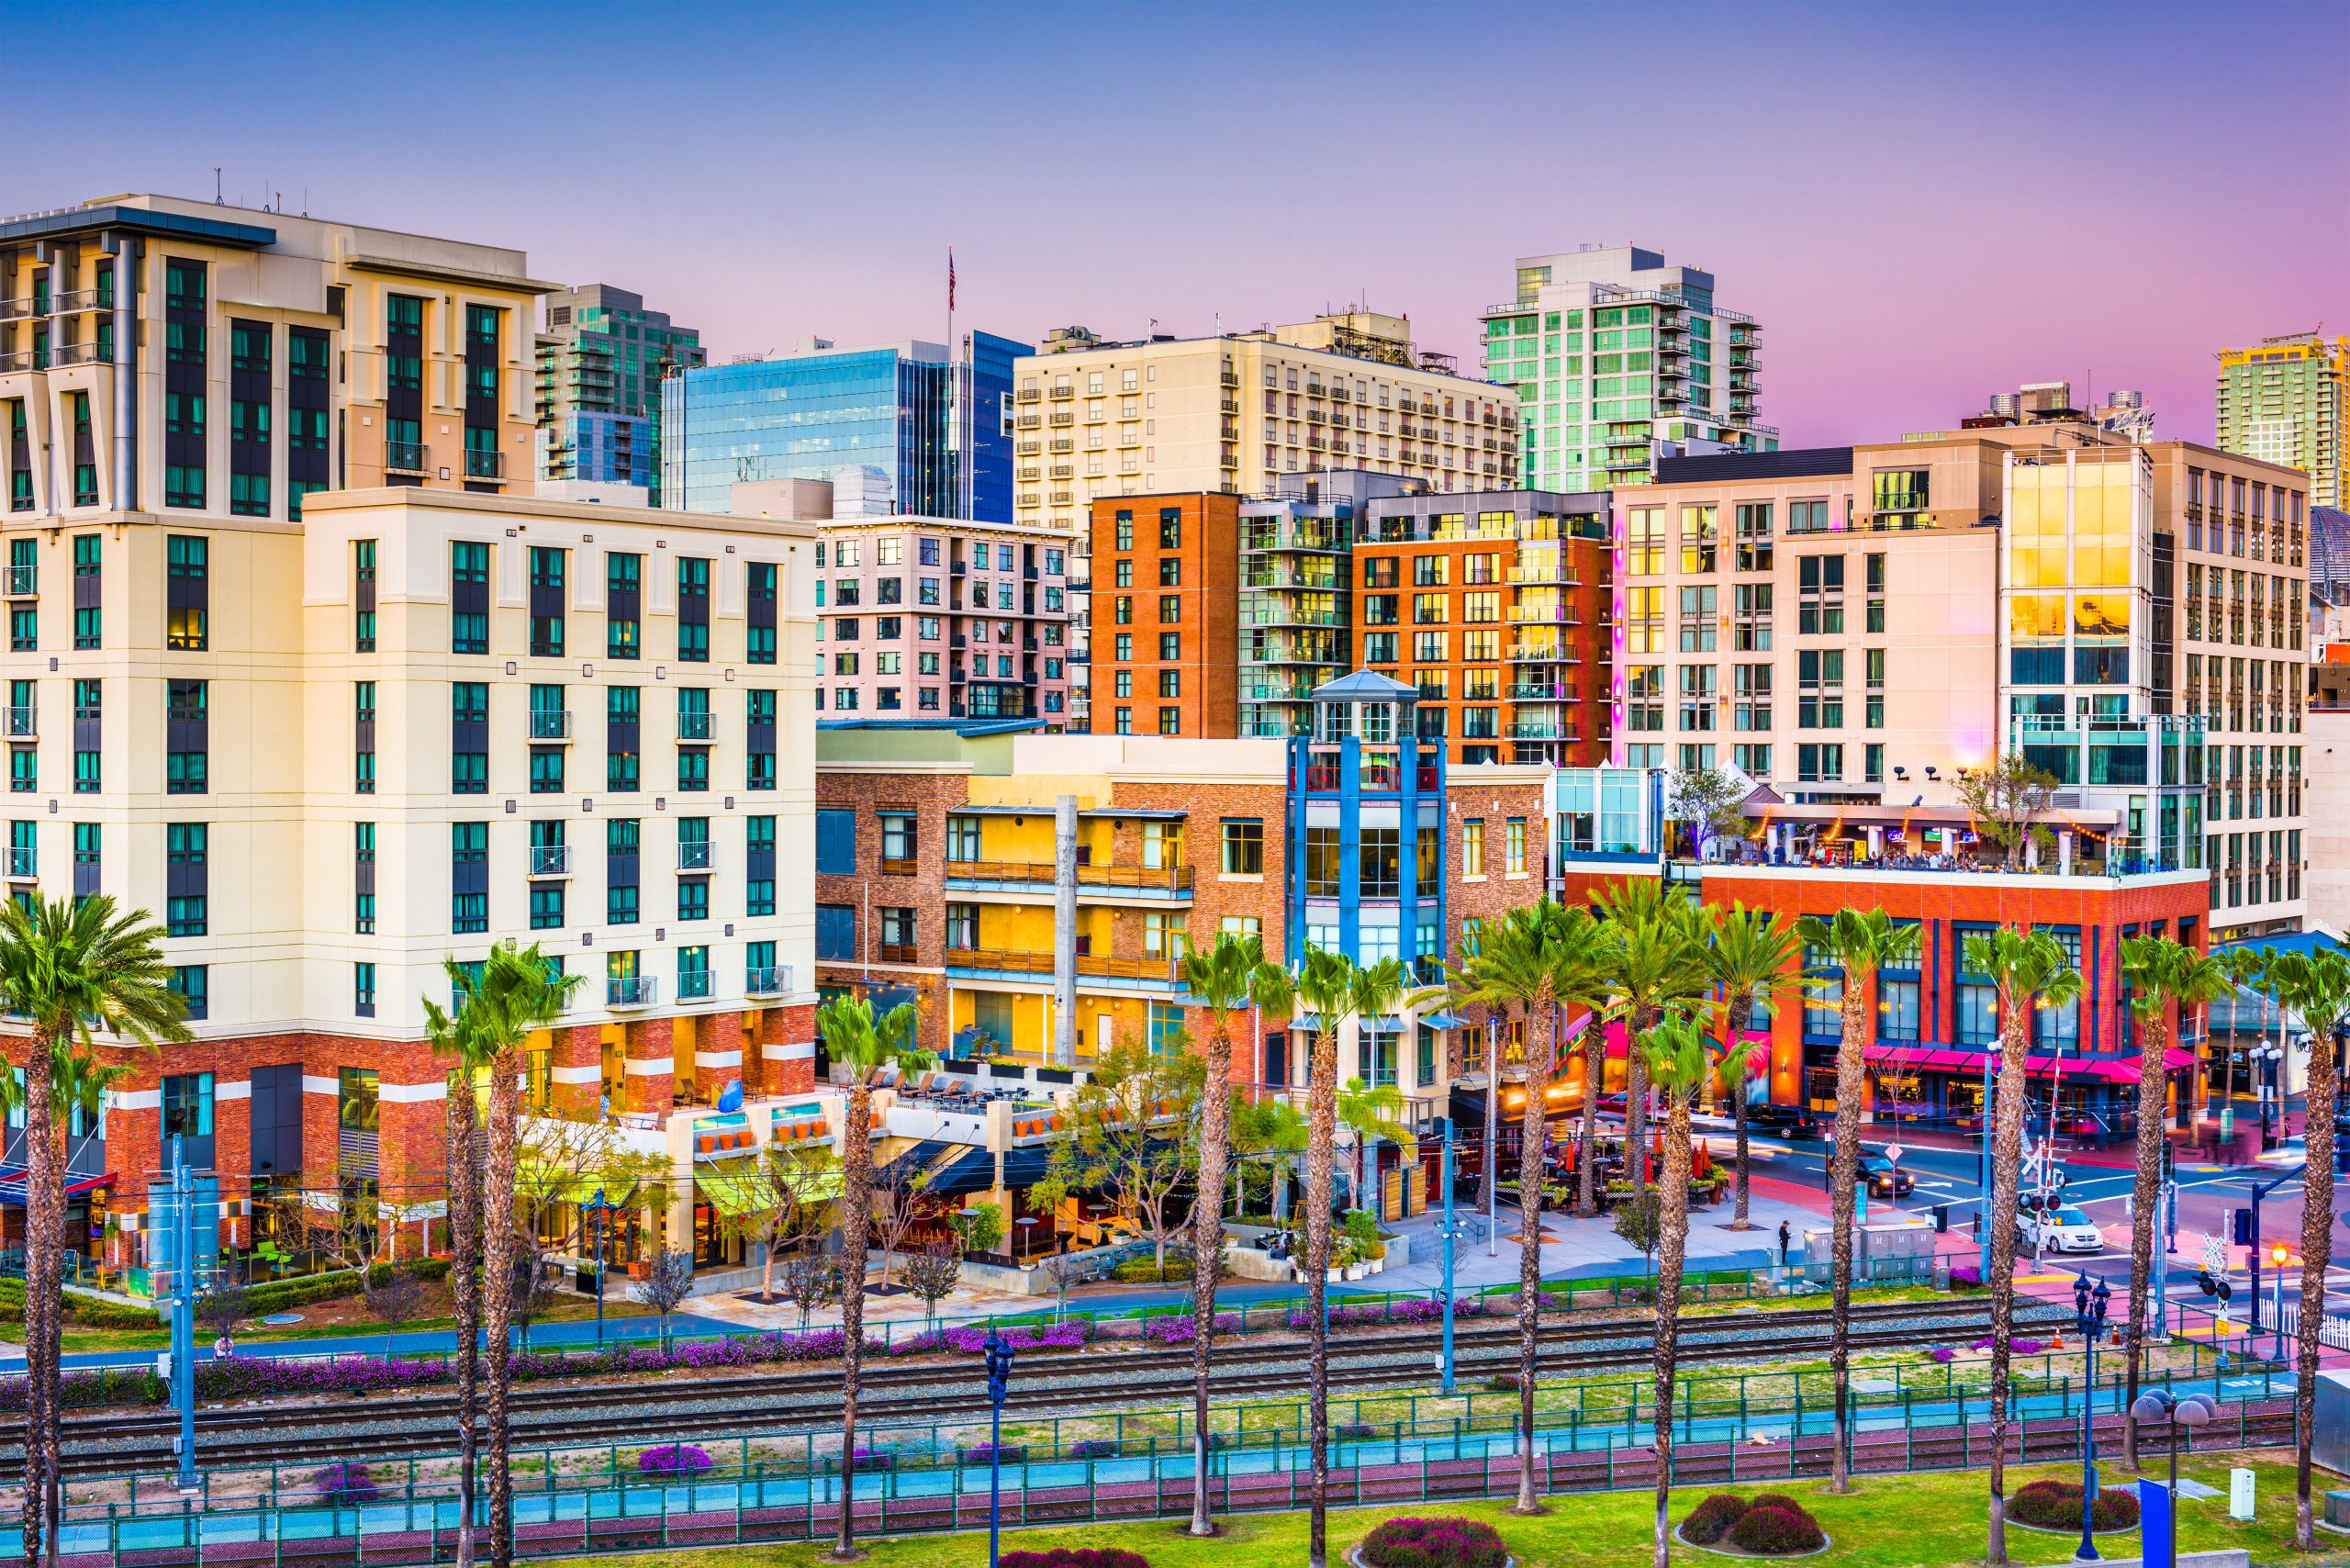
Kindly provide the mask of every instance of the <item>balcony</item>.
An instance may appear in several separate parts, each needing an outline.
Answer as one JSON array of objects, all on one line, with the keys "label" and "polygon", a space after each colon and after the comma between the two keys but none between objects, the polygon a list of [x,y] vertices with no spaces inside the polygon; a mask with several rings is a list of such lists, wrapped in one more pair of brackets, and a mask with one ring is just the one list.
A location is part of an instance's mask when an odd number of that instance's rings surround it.
[{"label": "balcony", "polygon": [[[1080,863],[1077,868],[1078,886],[1135,896],[1188,898],[1194,884],[1192,867],[1148,868]],[[950,858],[946,865],[946,885],[964,888],[1050,887],[1055,879],[1052,863],[999,860]]]},{"label": "balcony", "polygon": [[918,873],[917,860],[911,857],[894,857],[884,855],[879,861],[879,873],[885,876],[912,876]]},{"label": "balcony", "polygon": [[571,873],[569,846],[562,845],[531,846],[529,876],[533,879],[566,879]]},{"label": "balcony", "polygon": [[713,717],[709,711],[681,711],[677,716],[677,739],[680,744],[708,745],[713,741]]},{"label": "balcony", "polygon": [[34,565],[9,566],[6,569],[6,598],[25,598],[37,596],[38,590],[38,566]]},{"label": "balcony", "polygon": [[748,968],[745,972],[744,994],[746,998],[771,998],[789,994],[792,989],[792,971],[789,966],[767,966]]},{"label": "balcony", "polygon": [[13,880],[29,880],[38,877],[38,850],[32,846],[12,846],[7,848],[6,877]]},{"label": "balcony", "polygon": [[393,441],[387,440],[385,444],[384,468],[388,472],[422,476],[427,472],[428,450],[423,443]]},{"label": "balcony", "polygon": [[[1049,951],[971,948],[948,948],[944,962],[949,973],[965,972],[1050,979],[1056,973],[1060,956]],[[1069,958],[1079,978],[1125,982],[1152,989],[1165,988],[1179,982],[1180,961],[1162,956],[1130,958],[1098,956],[1081,952]]]},{"label": "balcony", "polygon": [[529,714],[529,739],[533,742],[568,742],[572,737],[572,712],[567,710],[547,710],[532,709]]},{"label": "balcony", "polygon": [[677,997],[680,1002],[709,999],[715,995],[712,972],[708,969],[681,971],[677,978]]},{"label": "balcony", "polygon": [[909,943],[882,943],[878,946],[877,959],[883,964],[902,965],[913,965],[919,960],[916,945]]},{"label": "balcony", "polygon": [[503,453],[468,448],[464,454],[464,474],[466,478],[496,480],[503,478]]},{"label": "balcony", "polygon": [[38,736],[37,710],[33,705],[9,706],[0,712],[0,721],[4,721],[6,736],[10,739],[32,739]]},{"label": "balcony", "polygon": [[652,1006],[657,999],[657,980],[651,977],[608,978],[606,995],[606,1008],[615,1011],[639,1010]]},{"label": "balcony", "polygon": [[681,841],[677,846],[677,870],[682,871],[708,871],[712,866],[711,843],[705,841]]}]

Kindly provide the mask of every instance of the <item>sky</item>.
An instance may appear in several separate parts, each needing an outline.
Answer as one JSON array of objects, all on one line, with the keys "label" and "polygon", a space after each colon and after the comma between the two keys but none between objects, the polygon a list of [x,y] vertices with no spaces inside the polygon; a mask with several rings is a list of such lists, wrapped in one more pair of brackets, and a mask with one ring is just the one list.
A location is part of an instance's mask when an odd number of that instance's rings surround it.
[{"label": "sky", "polygon": [[20,213],[125,190],[210,196],[239,203],[524,249],[537,278],[624,286],[701,332],[715,358],[785,349],[813,334],[845,343],[944,336],[946,248],[958,269],[958,323],[1031,342],[1066,323],[1120,338],[1303,319],[1353,301],[1411,317],[1420,346],[1457,353],[1473,371],[1480,308],[1512,297],[1516,257],[1629,240],[1716,274],[1718,302],[1762,323],[1762,414],[1795,447],[1953,427],[1998,389],[2065,376],[2078,392],[2145,391],[2161,435],[2210,440],[2216,350],[2318,325],[2350,332],[2350,121],[2333,85],[2350,76],[2350,4],[1758,6],[1225,4],[152,6],[0,0],[0,25],[21,60],[106,60],[104,105],[74,69],[15,73],[0,212]]}]

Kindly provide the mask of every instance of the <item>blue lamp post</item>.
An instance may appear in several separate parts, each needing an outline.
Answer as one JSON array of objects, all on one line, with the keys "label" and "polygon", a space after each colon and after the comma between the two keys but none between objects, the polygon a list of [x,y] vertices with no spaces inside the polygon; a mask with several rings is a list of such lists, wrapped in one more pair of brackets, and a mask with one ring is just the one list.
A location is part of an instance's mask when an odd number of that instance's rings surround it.
[{"label": "blue lamp post", "polygon": [[1442,1146],[1440,1174],[1441,1216],[1435,1228],[1442,1242],[1442,1285],[1443,1305],[1441,1366],[1441,1392],[1448,1396],[1456,1392],[1454,1301],[1455,1290],[1455,1240],[1469,1229],[1470,1222],[1465,1216],[1456,1216],[1454,1185],[1454,1122],[1448,1116],[1440,1121]]},{"label": "blue lamp post", "polygon": [[990,1568],[995,1568],[1000,1560],[1000,1521],[1001,1418],[1006,1399],[1015,1350],[991,1328],[984,1346],[990,1416],[990,1528],[989,1558]]},{"label": "blue lamp post", "polygon": [[2075,1556],[2077,1562],[2099,1561],[2094,1543],[2093,1508],[2097,1485],[2093,1418],[2096,1402],[2097,1349],[2108,1315],[2110,1292],[2101,1278],[2093,1288],[2085,1273],[2077,1274],[2074,1293],[2076,1325],[2086,1342],[2087,1379],[2082,1415],[2082,1450],[2084,1470],[2082,1537]]}]

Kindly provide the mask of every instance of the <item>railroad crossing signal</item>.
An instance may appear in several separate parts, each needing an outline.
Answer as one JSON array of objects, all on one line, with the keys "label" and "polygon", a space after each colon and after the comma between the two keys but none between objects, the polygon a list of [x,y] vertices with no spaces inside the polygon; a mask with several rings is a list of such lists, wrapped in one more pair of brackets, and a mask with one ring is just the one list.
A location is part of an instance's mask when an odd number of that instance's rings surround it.
[{"label": "railroad crossing signal", "polygon": [[2228,1254],[2226,1246],[2216,1236],[2206,1235],[2203,1238],[2201,1252],[2204,1269],[2217,1275],[2224,1272],[2228,1264]]}]

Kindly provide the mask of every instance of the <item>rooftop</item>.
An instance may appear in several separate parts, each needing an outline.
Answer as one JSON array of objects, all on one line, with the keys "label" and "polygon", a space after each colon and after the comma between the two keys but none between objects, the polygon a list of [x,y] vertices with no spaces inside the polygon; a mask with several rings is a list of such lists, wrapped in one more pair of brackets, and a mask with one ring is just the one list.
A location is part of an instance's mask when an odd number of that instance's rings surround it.
[{"label": "rooftop", "polygon": [[1686,456],[1663,456],[1657,461],[1656,480],[1657,484],[1704,483],[1735,480],[1847,476],[1853,472],[1853,447],[1845,446]]}]

